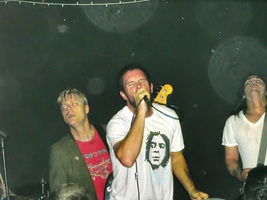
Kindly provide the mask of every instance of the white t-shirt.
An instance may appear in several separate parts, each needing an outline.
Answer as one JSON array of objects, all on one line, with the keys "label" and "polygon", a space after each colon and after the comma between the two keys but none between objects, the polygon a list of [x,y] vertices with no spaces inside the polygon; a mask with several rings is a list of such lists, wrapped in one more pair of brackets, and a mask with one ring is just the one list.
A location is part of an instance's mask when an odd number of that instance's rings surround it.
[{"label": "white t-shirt", "polygon": [[[257,166],[257,162],[259,151],[264,120],[265,114],[255,123],[250,122],[245,116],[241,110],[239,116],[233,115],[228,118],[225,125],[223,132],[222,145],[227,146],[238,146],[238,148],[242,162],[244,168],[253,168]],[[265,165],[267,164],[267,160],[265,158]]]},{"label": "white t-shirt", "polygon": [[[122,165],[116,157],[113,150],[113,145],[124,138],[127,134],[129,132],[133,114],[126,105],[125,107],[116,114],[109,122],[107,126],[107,141],[110,148],[110,155],[112,162],[114,179],[112,185],[110,199],[123,200],[137,200],[139,194],[141,200],[169,200],[173,199],[173,176],[171,162],[170,152],[174,152],[181,151],[184,147],[184,143],[179,120],[168,117],[154,109],[153,115],[150,117],[145,119],[145,127],[142,147],[136,162],[132,167],[128,168]],[[172,110],[166,107],[159,105],[153,105],[158,109],[169,116],[177,118],[177,114]],[[137,171],[138,173],[138,179],[134,178]]]}]

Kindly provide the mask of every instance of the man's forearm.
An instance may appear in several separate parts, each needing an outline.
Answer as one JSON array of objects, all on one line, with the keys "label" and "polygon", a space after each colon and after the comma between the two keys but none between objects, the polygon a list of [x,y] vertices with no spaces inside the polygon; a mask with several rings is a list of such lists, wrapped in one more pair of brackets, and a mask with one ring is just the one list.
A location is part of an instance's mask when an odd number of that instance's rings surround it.
[{"label": "man's forearm", "polygon": [[244,182],[242,181],[244,181],[244,177],[242,175],[242,169],[237,161],[229,160],[230,161],[226,161],[226,164],[228,172],[234,177],[240,181]]},{"label": "man's forearm", "polygon": [[144,128],[145,122],[145,115],[141,115],[137,113],[136,117],[127,136],[121,141],[114,145],[114,150],[115,152],[117,157],[123,165],[127,167],[131,167],[135,161],[139,154],[142,145]]},{"label": "man's forearm", "polygon": [[196,189],[195,188],[193,181],[192,181],[190,173],[186,162],[182,153],[181,152],[171,153],[172,157],[172,167],[174,175],[176,176],[183,186],[188,193],[190,194],[192,190]]}]

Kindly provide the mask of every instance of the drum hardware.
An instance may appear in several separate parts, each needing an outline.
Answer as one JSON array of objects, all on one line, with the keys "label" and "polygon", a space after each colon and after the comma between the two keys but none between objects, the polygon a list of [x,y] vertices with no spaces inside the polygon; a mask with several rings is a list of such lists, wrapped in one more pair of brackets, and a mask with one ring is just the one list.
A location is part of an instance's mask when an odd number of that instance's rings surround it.
[{"label": "drum hardware", "polygon": [[49,197],[49,189],[47,181],[46,182],[45,178],[41,178],[41,193],[40,200],[44,200]]},{"label": "drum hardware", "polygon": [[[2,156],[3,161],[4,175],[5,181],[6,195],[6,199],[9,200],[9,195],[10,197],[9,190],[8,180],[7,173],[6,161],[5,150],[5,140],[7,139],[8,135],[5,133],[1,131],[0,132],[0,138],[1,142]],[[2,180],[3,182],[3,179]]]}]

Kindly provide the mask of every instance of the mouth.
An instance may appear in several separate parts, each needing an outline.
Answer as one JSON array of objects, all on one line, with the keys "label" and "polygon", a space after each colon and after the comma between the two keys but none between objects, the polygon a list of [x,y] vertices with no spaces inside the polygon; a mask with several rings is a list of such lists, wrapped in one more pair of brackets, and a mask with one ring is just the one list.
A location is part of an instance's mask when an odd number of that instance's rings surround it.
[{"label": "mouth", "polygon": [[254,84],[253,85],[252,84],[250,88],[252,88],[250,89],[256,88],[259,86],[255,84]]},{"label": "mouth", "polygon": [[70,119],[74,117],[76,115],[74,114],[69,114],[68,117],[68,119]]}]

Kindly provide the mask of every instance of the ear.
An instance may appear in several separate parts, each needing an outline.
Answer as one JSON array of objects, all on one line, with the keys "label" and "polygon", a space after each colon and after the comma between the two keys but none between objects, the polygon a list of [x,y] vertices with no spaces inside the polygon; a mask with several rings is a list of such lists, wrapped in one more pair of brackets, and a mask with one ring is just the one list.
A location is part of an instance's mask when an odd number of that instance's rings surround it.
[{"label": "ear", "polygon": [[151,82],[150,87],[150,91],[152,95],[153,92],[153,84]]},{"label": "ear", "polygon": [[126,101],[128,100],[128,99],[124,92],[120,91],[120,94],[122,98]]},{"label": "ear", "polygon": [[89,104],[85,105],[85,109],[87,114],[89,113],[90,109],[89,105],[87,105]]}]

